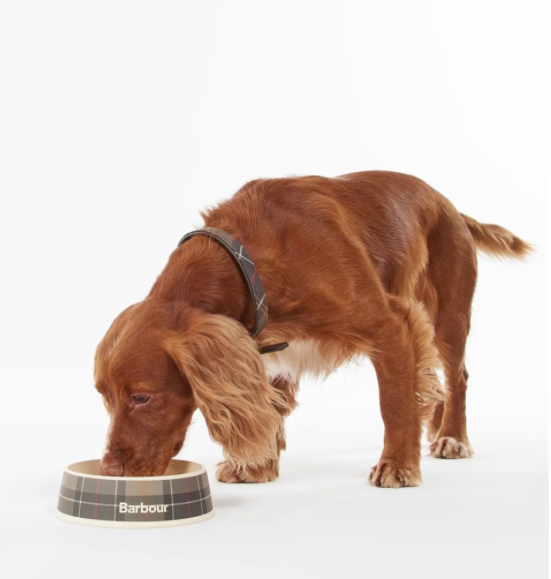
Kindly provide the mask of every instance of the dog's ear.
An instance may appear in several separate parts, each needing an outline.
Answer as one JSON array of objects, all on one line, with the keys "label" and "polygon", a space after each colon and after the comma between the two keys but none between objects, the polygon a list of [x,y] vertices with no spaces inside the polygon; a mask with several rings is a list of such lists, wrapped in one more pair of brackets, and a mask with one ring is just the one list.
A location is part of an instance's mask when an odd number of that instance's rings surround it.
[{"label": "dog's ear", "polygon": [[189,382],[197,405],[205,418],[211,438],[223,446],[225,457],[237,466],[260,466],[277,457],[276,437],[283,429],[283,415],[288,405],[280,392],[271,386],[265,371],[264,365],[255,343],[242,324],[226,316],[192,311],[187,318],[186,330],[167,339],[167,349],[181,372]]}]

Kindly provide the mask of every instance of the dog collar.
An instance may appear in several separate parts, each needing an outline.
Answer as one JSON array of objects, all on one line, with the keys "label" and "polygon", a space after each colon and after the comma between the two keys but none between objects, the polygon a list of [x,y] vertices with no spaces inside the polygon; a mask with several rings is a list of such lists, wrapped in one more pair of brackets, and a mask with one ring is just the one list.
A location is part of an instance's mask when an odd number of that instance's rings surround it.
[{"label": "dog collar", "polygon": [[[249,332],[252,338],[256,338],[265,327],[268,319],[268,307],[264,288],[261,282],[259,274],[252,260],[241,243],[226,232],[220,229],[212,227],[204,227],[197,230],[185,234],[178,243],[178,248],[187,240],[196,235],[205,235],[214,239],[227,249],[239,266],[246,280],[254,307],[254,323],[253,327]],[[258,351],[262,354],[284,350],[289,344],[286,342],[261,347]]]}]

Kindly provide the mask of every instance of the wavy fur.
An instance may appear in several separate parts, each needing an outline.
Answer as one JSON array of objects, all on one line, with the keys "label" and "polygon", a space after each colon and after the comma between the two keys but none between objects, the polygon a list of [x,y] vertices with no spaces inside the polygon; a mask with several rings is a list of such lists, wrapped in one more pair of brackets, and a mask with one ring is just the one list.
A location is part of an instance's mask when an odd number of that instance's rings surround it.
[{"label": "wavy fur", "polygon": [[492,224],[483,224],[466,215],[462,214],[461,215],[471,233],[478,248],[482,251],[491,255],[520,259],[524,258],[535,250],[532,246],[516,236],[510,231],[500,226]]},{"label": "wavy fur", "polygon": [[272,388],[266,375],[261,357],[255,344],[242,324],[222,315],[195,313],[189,316],[187,330],[181,334],[170,336],[165,345],[182,373],[189,381],[196,404],[204,416],[212,439],[222,444],[227,460],[242,468],[248,466],[259,467],[278,457],[277,436],[283,429],[283,420],[281,412],[290,411],[289,403],[284,395],[277,389]]}]

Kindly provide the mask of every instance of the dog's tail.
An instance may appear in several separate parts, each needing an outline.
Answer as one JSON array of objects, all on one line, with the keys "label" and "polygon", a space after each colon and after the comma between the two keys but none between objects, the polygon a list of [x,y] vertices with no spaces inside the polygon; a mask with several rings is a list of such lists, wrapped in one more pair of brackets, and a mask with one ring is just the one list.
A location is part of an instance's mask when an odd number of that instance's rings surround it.
[{"label": "dog's tail", "polygon": [[517,237],[510,231],[500,226],[491,224],[482,224],[468,216],[461,214],[474,239],[477,248],[486,253],[492,255],[519,259],[523,259],[534,250],[533,246],[529,244]]}]

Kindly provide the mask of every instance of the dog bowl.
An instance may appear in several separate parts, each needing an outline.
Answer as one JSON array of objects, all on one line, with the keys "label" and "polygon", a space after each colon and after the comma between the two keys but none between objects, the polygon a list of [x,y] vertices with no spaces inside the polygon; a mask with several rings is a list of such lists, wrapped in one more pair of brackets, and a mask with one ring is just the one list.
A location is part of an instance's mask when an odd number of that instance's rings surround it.
[{"label": "dog bowl", "polygon": [[59,497],[57,514],[60,519],[68,522],[86,525],[109,527],[132,527],[137,528],[173,526],[199,522],[214,517],[214,512],[206,469],[201,465],[191,462],[172,459],[164,475],[147,477],[116,477],[99,475],[99,460],[91,460],[72,464],[64,470]]}]

